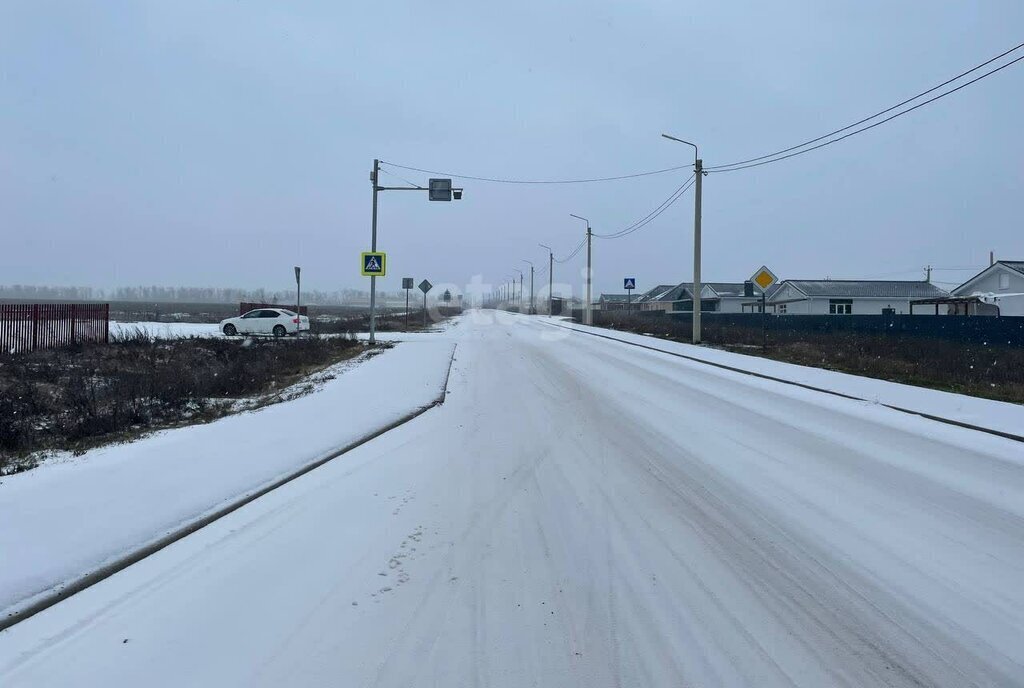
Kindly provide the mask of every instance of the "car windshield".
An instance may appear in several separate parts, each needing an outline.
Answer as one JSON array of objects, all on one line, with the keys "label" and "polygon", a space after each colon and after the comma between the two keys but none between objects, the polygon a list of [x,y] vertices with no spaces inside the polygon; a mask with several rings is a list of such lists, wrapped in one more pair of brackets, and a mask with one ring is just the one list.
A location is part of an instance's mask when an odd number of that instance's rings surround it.
[{"label": "car windshield", "polygon": [[288,310],[282,309],[280,309],[280,312],[288,316],[294,316],[297,315],[293,312]]}]

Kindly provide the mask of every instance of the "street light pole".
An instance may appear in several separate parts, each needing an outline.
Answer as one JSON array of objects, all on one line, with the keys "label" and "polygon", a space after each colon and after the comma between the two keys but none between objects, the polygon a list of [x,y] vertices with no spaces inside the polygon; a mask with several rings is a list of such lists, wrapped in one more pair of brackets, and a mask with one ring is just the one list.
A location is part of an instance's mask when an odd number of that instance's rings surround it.
[{"label": "street light pole", "polygon": [[[380,159],[374,159],[374,165],[371,173],[372,193],[372,216],[371,251],[375,253],[377,249],[377,231],[378,195],[379,191],[417,191],[430,193],[430,200],[462,200],[464,189],[450,186],[450,180],[440,180],[449,182],[448,198],[434,198],[434,192],[428,187],[423,187],[418,185],[393,187],[389,186],[380,186],[378,182],[380,163]],[[375,300],[376,275],[371,275],[370,312],[369,343],[375,343],[375,329],[376,325]]]},{"label": "street light pole", "polygon": [[531,296],[528,307],[528,314],[534,314],[534,264],[530,261],[525,259],[521,259],[521,262],[526,262],[530,265],[531,275]]},{"label": "street light pole", "polygon": [[[518,308],[520,312],[522,311],[523,293],[523,271],[516,268],[514,270],[519,273],[519,294],[518,299],[514,299],[514,305]],[[515,279],[513,276],[513,291],[515,288]]]},{"label": "street light pole", "polygon": [[699,157],[698,147],[693,143],[662,133],[663,138],[693,146],[695,153],[694,171],[695,177],[694,235],[693,301],[692,330],[692,344],[701,344],[701,222],[702,180],[703,174],[702,161]]},{"label": "street light pole", "polygon": [[586,300],[584,310],[584,325],[592,325],[591,298],[592,266],[592,232],[588,219],[571,213],[570,216],[586,222],[587,262],[585,281],[585,296]]},{"label": "street light pole", "polygon": [[[373,185],[372,198],[372,219],[371,242],[371,251],[376,253],[377,247],[377,226],[378,204],[378,193],[379,189],[378,185],[379,159],[374,159],[374,166],[371,180]],[[375,340],[375,296],[376,276],[371,274],[370,305],[369,343],[373,344]]]},{"label": "street light pole", "polygon": [[551,248],[542,244],[538,245],[549,250],[549,287],[548,312],[549,318],[553,316],[553,296],[552,292],[553,288],[553,253]]}]

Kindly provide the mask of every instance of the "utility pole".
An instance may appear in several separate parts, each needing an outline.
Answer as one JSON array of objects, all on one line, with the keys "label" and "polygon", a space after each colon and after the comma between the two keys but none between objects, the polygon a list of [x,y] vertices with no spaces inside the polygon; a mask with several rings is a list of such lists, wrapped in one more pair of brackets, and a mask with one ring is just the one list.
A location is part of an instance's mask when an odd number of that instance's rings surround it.
[{"label": "utility pole", "polygon": [[701,341],[701,247],[701,210],[703,169],[697,145],[691,142],[665,134],[661,134],[664,138],[694,147],[695,201],[694,239],[693,302],[692,327],[692,342],[699,345]]},{"label": "utility pole", "polygon": [[531,298],[529,304],[529,314],[533,315],[535,310],[534,299],[534,267],[531,263]]},{"label": "utility pole", "polygon": [[[374,159],[374,164],[371,181],[373,186],[372,199],[372,219],[371,252],[377,252],[377,225],[378,203],[378,193],[379,189],[378,185],[379,159]],[[373,344],[375,340],[375,296],[376,276],[371,274],[370,297],[370,313],[369,336],[369,343]]]},{"label": "utility pole", "polygon": [[523,300],[523,273],[524,272],[520,271],[519,294],[518,306],[521,313],[522,310]]},{"label": "utility pole", "polygon": [[584,308],[584,325],[592,325],[591,298],[592,264],[592,232],[588,219],[571,213],[570,216],[582,220],[586,223],[587,265],[585,277],[585,296],[586,300]]},{"label": "utility pole", "polygon": [[[452,187],[450,179],[431,179],[428,188],[418,185],[393,187],[389,186],[380,186],[378,182],[380,166],[380,159],[374,159],[374,165],[371,173],[372,193],[372,219],[371,252],[377,253],[377,234],[378,192],[383,191],[406,191],[427,192],[429,201],[439,201],[462,200],[464,189]],[[371,273],[370,314],[369,343],[375,343],[376,314],[375,299],[376,275]]]},{"label": "utility pole", "polygon": [[531,296],[528,307],[527,313],[531,315],[535,314],[534,291],[534,264],[530,261],[522,258],[521,262],[525,262],[530,265],[531,275]]},{"label": "utility pole", "polygon": [[586,286],[586,297],[585,320],[585,324],[592,325],[592,303],[591,291],[592,273],[592,233],[588,222],[587,231],[587,263]]},{"label": "utility pole", "polygon": [[553,317],[553,253],[550,247],[542,244],[538,244],[543,248],[548,249],[549,255],[549,287],[548,310],[549,317]]},{"label": "utility pole", "polygon": [[702,184],[703,171],[701,158],[695,160],[695,206],[694,229],[694,263],[693,276],[694,282],[692,336],[692,344],[701,344],[701,218]]}]

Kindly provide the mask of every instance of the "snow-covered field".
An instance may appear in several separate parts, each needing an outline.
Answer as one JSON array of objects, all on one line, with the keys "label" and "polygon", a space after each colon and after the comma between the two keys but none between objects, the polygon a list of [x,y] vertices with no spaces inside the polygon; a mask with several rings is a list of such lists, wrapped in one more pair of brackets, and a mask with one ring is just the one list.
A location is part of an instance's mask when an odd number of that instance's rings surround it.
[{"label": "snow-covered field", "polygon": [[48,463],[32,471],[4,477],[0,483],[0,509],[5,527],[0,528],[0,616],[67,581],[73,579],[226,503],[362,437],[435,400],[443,386],[453,346],[445,341],[401,344],[367,360],[349,361],[327,371],[337,376],[309,395],[203,425],[164,431],[132,443],[98,448],[73,459]]},{"label": "snow-covered field", "polygon": [[[0,685],[433,686],[808,686],[1024,686],[1024,444],[884,408],[761,379],[544,325],[539,319],[471,317],[435,339],[459,341],[447,403],[313,471],[137,564],[0,634]],[[334,405],[324,394],[309,398],[306,414],[330,419]],[[202,475],[192,472],[177,489],[194,489]],[[845,376],[819,371],[825,384],[840,384]]]},{"label": "snow-covered field", "polygon": [[222,336],[217,324],[176,323],[156,322],[123,322],[111,321],[110,326],[110,333],[111,337],[123,336],[141,332],[153,337],[165,339],[196,337],[205,337]]}]

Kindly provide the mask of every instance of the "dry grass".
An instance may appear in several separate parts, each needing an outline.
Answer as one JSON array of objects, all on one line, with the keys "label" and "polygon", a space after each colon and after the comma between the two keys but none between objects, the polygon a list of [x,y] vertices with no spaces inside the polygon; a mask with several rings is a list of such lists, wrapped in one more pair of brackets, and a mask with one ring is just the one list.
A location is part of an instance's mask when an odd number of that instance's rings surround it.
[{"label": "dry grass", "polygon": [[[1024,403],[1024,347],[1000,346],[908,335],[885,335],[848,332],[836,333],[773,329],[769,333],[768,351],[761,350],[762,332],[760,328],[708,322],[702,328],[702,337],[705,343],[739,353],[762,356],[776,360],[844,372],[896,382],[1014,403]],[[682,342],[690,342],[690,325],[688,321],[615,312],[604,313],[594,312],[594,324],[612,329],[651,334]]]},{"label": "dry grass", "polygon": [[0,474],[33,466],[32,455],[41,450],[68,450],[76,453],[107,442],[128,440],[156,429],[212,420],[239,409],[238,399],[250,400],[246,407],[277,400],[274,393],[314,373],[365,351],[364,345],[348,337],[305,337],[298,340],[199,338],[162,341],[138,332],[107,345],[97,344],[0,356]]}]

